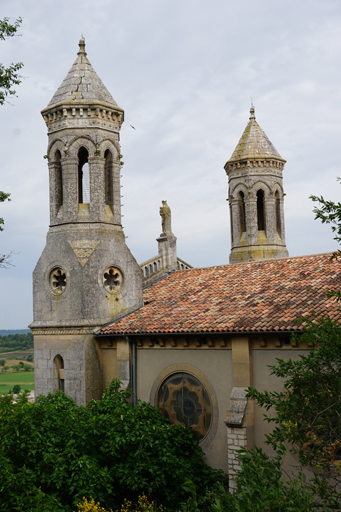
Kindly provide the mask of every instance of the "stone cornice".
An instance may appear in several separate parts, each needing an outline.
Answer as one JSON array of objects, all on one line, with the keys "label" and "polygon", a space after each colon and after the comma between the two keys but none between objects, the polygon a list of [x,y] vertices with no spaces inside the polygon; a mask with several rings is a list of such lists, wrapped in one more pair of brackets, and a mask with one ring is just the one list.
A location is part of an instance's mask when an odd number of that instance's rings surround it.
[{"label": "stone cornice", "polygon": [[235,161],[229,161],[225,164],[224,168],[228,176],[231,171],[237,170],[242,170],[247,168],[250,169],[260,169],[264,168],[268,169],[269,168],[283,170],[286,160],[282,159],[268,158],[263,158],[258,158],[246,159]]}]

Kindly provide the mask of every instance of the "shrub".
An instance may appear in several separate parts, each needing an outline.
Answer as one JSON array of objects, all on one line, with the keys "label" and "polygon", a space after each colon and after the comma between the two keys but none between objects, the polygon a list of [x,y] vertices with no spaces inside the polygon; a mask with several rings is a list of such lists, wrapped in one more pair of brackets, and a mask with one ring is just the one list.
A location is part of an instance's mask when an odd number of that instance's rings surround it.
[{"label": "shrub", "polygon": [[21,386],[18,384],[17,384],[13,386],[13,394],[19,394],[21,390]]},{"label": "shrub", "polygon": [[77,406],[74,401],[62,392],[37,397],[35,404],[28,404],[27,393],[20,395],[17,404],[12,404],[11,397],[7,396],[0,399],[0,511],[7,511],[16,506],[19,498],[27,495],[35,488],[39,488],[45,494],[60,501],[65,511],[70,512],[84,497],[93,499],[104,507],[117,510],[125,498],[135,504],[143,492],[150,494],[152,500],[162,504],[171,512],[177,509],[179,504],[186,496],[181,484],[189,477],[197,487],[199,497],[221,477],[221,472],[215,471],[204,463],[202,458],[203,452],[187,427],[181,425],[173,426],[150,404],[139,401],[135,408],[128,403],[132,393],[128,390],[120,390],[120,382],[116,380],[106,390],[101,400],[90,402],[87,407]]}]

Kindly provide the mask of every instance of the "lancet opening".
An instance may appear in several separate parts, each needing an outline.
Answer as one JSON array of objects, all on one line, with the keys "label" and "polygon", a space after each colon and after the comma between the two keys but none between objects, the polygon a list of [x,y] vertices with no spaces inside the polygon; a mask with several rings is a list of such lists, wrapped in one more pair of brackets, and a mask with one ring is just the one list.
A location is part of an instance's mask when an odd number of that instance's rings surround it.
[{"label": "lancet opening", "polygon": [[83,147],[81,147],[78,153],[79,164],[78,167],[78,186],[79,204],[90,204],[90,179],[89,172],[88,155],[88,151]]}]

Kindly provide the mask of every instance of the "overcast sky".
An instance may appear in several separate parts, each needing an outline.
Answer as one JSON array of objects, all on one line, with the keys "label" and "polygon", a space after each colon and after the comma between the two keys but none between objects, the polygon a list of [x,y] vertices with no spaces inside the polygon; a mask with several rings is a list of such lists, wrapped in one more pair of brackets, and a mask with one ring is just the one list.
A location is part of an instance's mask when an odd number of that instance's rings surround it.
[{"label": "overcast sky", "polygon": [[159,209],[162,200],[167,199],[172,211],[172,228],[178,239],[178,256],[194,266],[208,266],[228,263],[230,248],[230,232],[227,196],[227,179],[223,166],[230,157],[248,121],[251,96],[255,105],[257,121],[287,163],[284,172],[286,239],[290,256],[332,251],[336,248],[330,228],[314,220],[309,194],[321,194],[327,198],[339,200],[341,189],[335,178],[340,175],[341,101],[341,0],[335,0],[124,0],[0,0],[0,17],[23,18],[19,36],[0,43],[0,63],[23,62],[23,83],[16,88],[18,96],[0,108],[0,190],[11,193],[12,202],[0,204],[0,216],[5,218],[5,229],[0,235],[0,253],[18,252],[14,259],[15,267],[0,271],[0,329],[25,328],[32,320],[32,271],[43,249],[49,221],[47,161],[43,159],[47,145],[46,126],[39,112],[47,105],[76,58],[80,36],[85,35],[88,59],[119,106],[125,110],[125,121],[121,133],[123,161],[123,223],[128,245],[139,263],[157,254],[157,238],[161,231]]}]

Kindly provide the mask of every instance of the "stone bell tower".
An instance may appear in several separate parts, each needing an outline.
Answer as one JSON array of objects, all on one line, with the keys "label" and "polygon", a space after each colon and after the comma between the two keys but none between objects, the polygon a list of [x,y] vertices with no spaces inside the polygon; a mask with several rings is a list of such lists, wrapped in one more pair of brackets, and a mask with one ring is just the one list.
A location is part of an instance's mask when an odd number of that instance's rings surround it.
[{"label": "stone bell tower", "polygon": [[85,51],[85,41],[80,39],[77,58],[66,77],[48,105],[42,112],[48,131],[48,144],[47,155],[49,170],[50,198],[50,224],[45,248],[33,273],[34,320],[31,326],[35,340],[35,389],[37,394],[51,392],[62,389],[80,404],[84,404],[90,399],[100,397],[103,389],[102,364],[93,332],[122,313],[132,311],[142,306],[142,271],[126,245],[121,220],[121,198],[120,175],[122,166],[119,133],[125,113],[116,103],[90,64]]},{"label": "stone bell tower", "polygon": [[280,155],[256,121],[254,106],[250,111],[250,117],[249,122],[240,140],[231,157],[224,166],[229,180],[229,195],[231,230],[231,246],[230,263],[256,260],[280,258],[288,256],[285,239],[284,215],[283,202],[284,196],[282,172],[286,162]]}]

